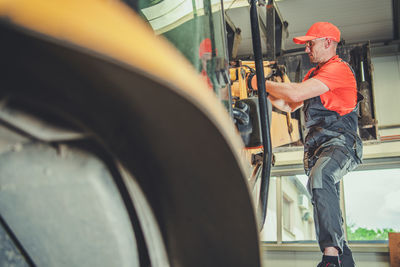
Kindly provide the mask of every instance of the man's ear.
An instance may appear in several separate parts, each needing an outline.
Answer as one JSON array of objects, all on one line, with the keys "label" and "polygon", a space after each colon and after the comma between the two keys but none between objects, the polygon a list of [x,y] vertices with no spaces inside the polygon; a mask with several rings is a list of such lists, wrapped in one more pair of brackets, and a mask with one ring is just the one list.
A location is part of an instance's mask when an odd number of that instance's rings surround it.
[{"label": "man's ear", "polygon": [[327,41],[325,45],[325,48],[327,48],[331,46],[332,44],[332,39],[327,38],[326,41]]}]

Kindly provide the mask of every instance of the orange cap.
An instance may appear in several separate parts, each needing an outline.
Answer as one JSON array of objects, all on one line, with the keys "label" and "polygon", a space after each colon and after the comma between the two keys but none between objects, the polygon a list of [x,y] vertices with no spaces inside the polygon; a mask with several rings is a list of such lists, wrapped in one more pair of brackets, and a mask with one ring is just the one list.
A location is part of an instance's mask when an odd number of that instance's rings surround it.
[{"label": "orange cap", "polygon": [[340,40],[340,30],[334,25],[328,22],[317,22],[312,25],[307,32],[305,36],[301,36],[293,38],[293,42],[299,44],[303,44],[307,42],[308,41],[319,38],[330,38],[337,42],[341,41]]}]

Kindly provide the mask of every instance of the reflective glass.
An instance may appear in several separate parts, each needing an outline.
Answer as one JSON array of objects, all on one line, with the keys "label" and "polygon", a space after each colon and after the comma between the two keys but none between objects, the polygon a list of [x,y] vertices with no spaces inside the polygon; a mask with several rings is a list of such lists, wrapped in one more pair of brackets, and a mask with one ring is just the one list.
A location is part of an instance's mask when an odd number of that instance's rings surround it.
[{"label": "reflective glass", "polygon": [[304,175],[299,175],[295,176],[282,176],[282,199],[283,197],[282,206],[282,241],[315,241],[315,234],[313,218],[313,210],[311,202],[311,199],[306,187],[308,178]]},{"label": "reflective glass", "polygon": [[268,201],[267,211],[267,215],[265,223],[262,231],[260,235],[261,242],[262,241],[277,241],[277,212],[276,191],[276,186],[277,178],[275,177],[271,177],[270,182]]},{"label": "reflective glass", "polygon": [[369,240],[388,240],[388,232],[400,231],[400,169],[384,169],[386,170],[358,171],[347,174],[344,180],[344,190],[348,240],[368,241]]}]

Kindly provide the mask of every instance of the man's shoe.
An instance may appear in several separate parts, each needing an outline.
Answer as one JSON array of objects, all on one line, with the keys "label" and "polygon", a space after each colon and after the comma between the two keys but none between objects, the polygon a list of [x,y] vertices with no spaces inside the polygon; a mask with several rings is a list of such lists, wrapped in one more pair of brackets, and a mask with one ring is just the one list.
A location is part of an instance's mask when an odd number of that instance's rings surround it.
[{"label": "man's shoe", "polygon": [[339,256],[322,255],[322,261],[319,263],[317,267],[342,267],[342,265],[340,261]]},{"label": "man's shoe", "polygon": [[341,263],[343,267],[355,267],[355,263],[353,258],[352,253],[350,249],[347,245],[346,242],[343,247],[343,253],[339,256]]},{"label": "man's shoe", "polygon": [[340,264],[339,266],[333,263],[325,262],[327,261],[323,261],[319,263],[317,267],[342,267]]}]

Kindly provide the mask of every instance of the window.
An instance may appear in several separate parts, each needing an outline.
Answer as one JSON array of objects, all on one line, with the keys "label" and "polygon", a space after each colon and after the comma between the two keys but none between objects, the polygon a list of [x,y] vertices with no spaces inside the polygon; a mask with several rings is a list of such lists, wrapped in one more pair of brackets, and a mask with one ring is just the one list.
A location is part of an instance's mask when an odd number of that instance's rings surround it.
[{"label": "window", "polygon": [[343,181],[344,185],[345,205],[347,228],[347,232],[349,241],[360,241],[383,240],[388,240],[388,232],[400,231],[400,168],[394,169],[374,170],[353,172],[348,174]]},{"label": "window", "polygon": [[296,176],[280,176],[272,178],[270,184],[268,206],[267,216],[265,225],[261,234],[261,240],[270,242],[275,241],[293,242],[315,240],[315,234],[312,210],[311,200],[306,188],[308,178],[304,175],[298,175]]},{"label": "window", "polygon": [[283,230],[282,235],[282,241],[298,241],[313,240],[315,239],[311,198],[306,188],[308,178],[304,175],[302,176],[298,175],[296,176],[282,176],[282,189],[283,193],[282,200],[282,226]]},{"label": "window", "polygon": [[288,198],[288,196],[284,195],[283,200],[283,208],[282,206],[283,213],[282,211],[283,217],[283,228],[287,231],[291,233],[292,233],[293,229],[293,222],[292,224],[293,218],[293,201]]},{"label": "window", "polygon": [[[277,178],[275,177],[271,177],[270,180],[269,192],[267,210],[267,215],[263,229],[260,234],[260,238],[262,241],[275,242],[277,241],[277,198],[276,194],[277,190]],[[255,189],[259,192],[259,186]]]},{"label": "window", "polygon": [[[342,203],[346,229],[349,242],[386,242],[388,238],[388,232],[400,232],[400,168],[395,168],[391,165],[386,169],[378,169],[354,171],[346,175],[343,180],[343,192]],[[304,175],[294,175],[290,176],[276,176],[270,186],[270,193],[267,217],[263,232],[268,231],[270,236],[276,236],[276,239],[267,239],[261,235],[261,241],[267,241],[288,242],[303,243],[316,242],[316,236],[314,227],[313,208],[307,186],[308,177]],[[274,223],[272,225],[270,216],[273,216]]]}]

